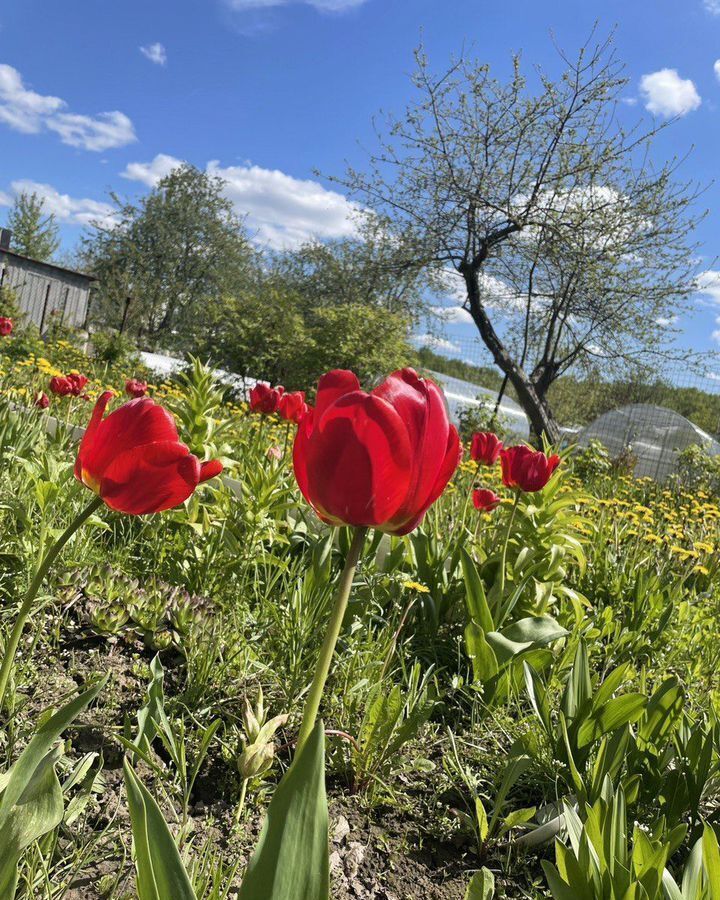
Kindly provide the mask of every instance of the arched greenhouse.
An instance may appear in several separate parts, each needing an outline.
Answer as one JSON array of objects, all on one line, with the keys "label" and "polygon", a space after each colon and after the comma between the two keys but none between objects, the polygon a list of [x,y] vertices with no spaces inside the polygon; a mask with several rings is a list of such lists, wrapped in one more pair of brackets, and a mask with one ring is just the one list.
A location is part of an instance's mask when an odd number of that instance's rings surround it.
[{"label": "arched greenhouse", "polygon": [[720,455],[720,443],[686,418],[671,409],[650,404],[632,404],[602,414],[579,433],[577,441],[580,446],[586,446],[592,441],[597,440],[605,446],[613,457],[629,451],[637,460],[633,473],[638,477],[647,476],[661,481],[677,471],[678,453],[692,445],[699,445],[712,455]]}]

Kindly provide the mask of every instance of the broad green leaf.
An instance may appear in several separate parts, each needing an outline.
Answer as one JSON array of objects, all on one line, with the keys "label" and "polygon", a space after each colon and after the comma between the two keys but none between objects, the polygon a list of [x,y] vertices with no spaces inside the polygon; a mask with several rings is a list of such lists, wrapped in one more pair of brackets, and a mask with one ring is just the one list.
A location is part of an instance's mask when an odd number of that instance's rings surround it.
[{"label": "broad green leaf", "polygon": [[498,661],[501,666],[517,655],[533,647],[538,647],[567,636],[568,632],[549,616],[529,617],[516,622],[499,632],[490,632],[486,634],[486,640],[493,649]]},{"label": "broad green leaf", "polygon": [[4,828],[14,807],[30,784],[36,771],[64,730],[97,696],[106,684],[108,675],[101,682],[79,695],[55,713],[41,726],[13,765],[3,778],[4,789],[0,795],[0,829]]},{"label": "broad green leaf", "polygon": [[132,830],[137,873],[137,892],[139,900],[197,900],[172,835],[156,802],[147,789],[138,778],[129,762],[126,758],[124,764],[124,773]]},{"label": "broad green leaf", "polygon": [[602,707],[594,711],[581,725],[578,731],[577,743],[580,748],[584,747],[606,734],[610,733],[628,724],[636,722],[640,719],[645,711],[648,699],[643,694],[626,694],[610,700]]},{"label": "broad green leaf", "polygon": [[704,827],[702,839],[703,855],[703,861],[709,893],[709,900],[720,900],[720,850],[718,846],[717,838],[712,828],[707,823]]},{"label": "broad green leaf", "polygon": [[25,848],[53,829],[62,821],[63,811],[62,790],[53,767],[62,752],[62,747],[54,747],[64,729],[85,709],[99,693],[107,682],[107,677],[92,688],[80,694],[50,717],[37,731],[11,768],[2,777],[0,799],[0,897],[13,898],[16,888],[18,863]]},{"label": "broad green leaf", "polygon": [[477,570],[475,562],[463,547],[460,551],[460,558],[466,590],[467,605],[470,618],[476,622],[485,632],[493,631],[495,627],[487,601],[484,585]]},{"label": "broad green leaf", "polygon": [[638,730],[638,740],[659,746],[676,723],[682,711],[685,699],[683,689],[675,677],[671,677],[661,684],[649,700],[646,712]]},{"label": "broad green leaf", "polygon": [[238,900],[289,900],[295,898],[306,900],[329,900],[329,868],[328,817],[324,765],[324,730],[322,722],[318,722],[306,744],[297,756],[274,792],[256,849],[244,876]]},{"label": "broad green leaf", "polygon": [[493,874],[488,869],[484,868],[476,872],[472,879],[465,895],[465,900],[493,900],[495,893],[495,883]]},{"label": "broad green leaf", "polygon": [[476,796],[475,801],[476,819],[481,842],[485,842],[488,836],[488,820],[485,808],[480,798]]},{"label": "broad green leaf", "polygon": [[474,621],[470,621],[464,630],[466,648],[472,662],[474,681],[481,684],[496,676],[499,670],[498,662],[495,653],[487,641],[483,629]]},{"label": "broad green leaf", "polygon": [[24,850],[32,843],[51,831],[63,820],[63,794],[54,767],[62,752],[60,745],[48,753],[35,770],[28,785],[16,804],[0,833],[0,898],[14,898],[18,877],[18,864]]}]

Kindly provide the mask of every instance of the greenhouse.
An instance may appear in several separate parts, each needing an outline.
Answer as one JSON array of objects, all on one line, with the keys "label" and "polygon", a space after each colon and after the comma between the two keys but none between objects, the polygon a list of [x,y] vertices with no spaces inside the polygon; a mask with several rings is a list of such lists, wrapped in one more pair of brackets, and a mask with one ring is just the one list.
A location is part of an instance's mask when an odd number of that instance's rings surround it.
[{"label": "greenhouse", "polygon": [[639,477],[647,476],[662,481],[677,470],[678,454],[691,445],[700,445],[713,456],[720,454],[720,443],[679,413],[664,407],[648,404],[631,404],[603,414],[579,433],[577,442],[581,446],[587,446],[592,441],[600,441],[614,458],[627,451],[637,460],[633,473]]}]

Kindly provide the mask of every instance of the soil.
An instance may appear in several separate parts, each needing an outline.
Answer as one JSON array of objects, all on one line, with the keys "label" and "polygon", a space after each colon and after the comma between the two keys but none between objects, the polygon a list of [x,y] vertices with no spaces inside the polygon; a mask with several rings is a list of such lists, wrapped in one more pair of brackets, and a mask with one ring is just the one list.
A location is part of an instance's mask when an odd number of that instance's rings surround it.
[{"label": "soil", "polygon": [[[135,897],[130,859],[130,821],[124,797],[121,745],[113,736],[127,718],[132,724],[144,697],[147,680],[146,667],[153,655],[141,643],[129,644],[122,640],[106,640],[77,633],[64,635],[59,654],[46,654],[42,663],[25,672],[30,686],[19,690],[18,698],[23,707],[18,720],[29,725],[44,711],[96,675],[111,672],[111,680],[99,702],[81,716],[67,734],[67,755],[72,762],[88,752],[102,753],[104,786],[101,794],[91,800],[85,813],[59,840],[58,854],[71,845],[70,831],[81,831],[83,840],[97,840],[89,859],[72,878],[65,900],[102,900],[115,883],[116,897]],[[388,807],[363,810],[357,799],[330,785],[332,900],[463,900],[472,873],[480,865],[466,844],[442,843],[426,833],[420,812],[398,811]],[[227,851],[228,858],[247,860],[258,837],[264,810],[252,810],[240,828],[233,824],[236,792],[223,788],[237,779],[223,759],[209,754],[197,780],[190,810],[194,846],[201,846],[205,838]],[[137,772],[157,798],[152,771],[139,761]],[[175,672],[166,671],[166,692],[171,695]],[[173,814],[164,810],[171,822]],[[236,897],[234,888],[227,896]]]}]

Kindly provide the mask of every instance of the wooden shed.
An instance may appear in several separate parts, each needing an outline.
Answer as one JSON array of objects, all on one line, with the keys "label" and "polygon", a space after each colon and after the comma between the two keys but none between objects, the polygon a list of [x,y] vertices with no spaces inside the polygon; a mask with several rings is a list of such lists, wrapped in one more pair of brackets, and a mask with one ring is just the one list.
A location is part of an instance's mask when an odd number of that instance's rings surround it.
[{"label": "wooden shed", "polygon": [[42,334],[52,322],[75,328],[84,328],[87,317],[91,283],[95,280],[92,276],[50,263],[32,259],[9,249],[10,233],[4,229],[0,234],[0,286],[6,286],[14,292],[20,309],[25,315],[27,321],[36,325]]}]

